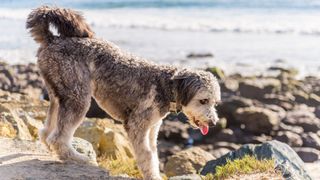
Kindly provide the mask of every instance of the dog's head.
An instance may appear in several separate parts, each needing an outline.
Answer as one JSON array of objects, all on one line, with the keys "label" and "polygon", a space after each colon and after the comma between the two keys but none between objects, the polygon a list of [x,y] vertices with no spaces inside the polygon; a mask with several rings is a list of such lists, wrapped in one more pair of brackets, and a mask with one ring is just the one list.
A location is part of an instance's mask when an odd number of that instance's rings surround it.
[{"label": "dog's head", "polygon": [[221,99],[220,94],[220,87],[217,80],[211,73],[203,71],[191,71],[185,70],[181,71],[173,78],[176,84],[176,103],[182,106],[182,111],[188,118],[191,125],[196,128],[199,128],[204,135],[208,133],[209,126],[217,124],[218,118],[215,107]]}]

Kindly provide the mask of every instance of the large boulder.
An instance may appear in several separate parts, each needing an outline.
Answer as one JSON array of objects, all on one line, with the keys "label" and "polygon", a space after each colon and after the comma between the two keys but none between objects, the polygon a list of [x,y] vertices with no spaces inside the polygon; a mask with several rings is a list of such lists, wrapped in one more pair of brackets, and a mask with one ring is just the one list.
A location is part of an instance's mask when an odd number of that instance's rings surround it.
[{"label": "large boulder", "polygon": [[202,175],[205,175],[209,173],[215,173],[216,167],[226,164],[227,160],[232,160],[241,158],[246,155],[250,155],[254,156],[259,159],[275,159],[275,168],[281,171],[281,172],[286,179],[294,179],[298,180],[303,179],[307,179],[305,180],[311,179],[307,173],[305,169],[303,161],[299,157],[289,146],[285,144],[275,140],[264,143],[256,145],[252,144],[248,144],[244,145],[239,149],[235,151],[230,152],[223,156],[218,159],[210,161],[206,164],[201,172]]},{"label": "large boulder", "polygon": [[66,163],[62,163],[58,160],[56,156],[52,156],[48,151],[45,146],[38,142],[23,140],[3,138],[0,138],[0,168],[1,180],[18,179],[31,179],[44,180],[49,179],[58,180],[81,179],[79,180],[90,179],[101,180],[105,179],[116,180],[123,180],[131,178],[117,177],[111,177],[107,171],[95,166],[89,165],[82,163],[70,162]]},{"label": "large boulder", "polygon": [[271,130],[273,130],[279,126],[280,120],[276,112],[267,109],[256,107],[247,107],[245,108],[238,108],[235,113],[235,117],[237,121],[245,126],[244,129],[246,131],[259,134],[265,133],[266,134],[270,133]]},{"label": "large boulder", "polygon": [[133,158],[133,150],[131,144],[128,140],[127,135],[122,125],[118,124],[115,124],[113,120],[109,119],[97,119],[91,118],[93,119],[85,119],[81,126],[77,129],[75,133],[75,137],[79,137],[88,141],[92,144],[98,156],[103,156],[107,158],[116,159],[120,159],[118,158],[124,159]]},{"label": "large boulder", "polygon": [[198,147],[193,147],[186,150],[179,152],[176,154],[168,158],[168,160],[164,167],[164,171],[166,175],[170,177],[175,176],[190,174],[195,174],[199,172],[200,168],[202,168],[206,163],[214,158],[211,154],[205,151]]}]

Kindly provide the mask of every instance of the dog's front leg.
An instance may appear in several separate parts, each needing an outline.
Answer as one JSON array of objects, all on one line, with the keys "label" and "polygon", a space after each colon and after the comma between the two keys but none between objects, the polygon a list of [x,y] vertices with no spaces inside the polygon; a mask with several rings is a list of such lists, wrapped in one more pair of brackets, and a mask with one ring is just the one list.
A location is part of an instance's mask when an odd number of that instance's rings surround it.
[{"label": "dog's front leg", "polygon": [[158,157],[155,157],[149,143],[149,135],[151,128],[126,127],[127,130],[129,138],[132,143],[134,149],[137,162],[138,165],[143,174],[145,180],[160,180],[162,179],[160,175]]},{"label": "dog's front leg", "polygon": [[158,155],[157,141],[158,135],[160,128],[160,127],[162,124],[162,120],[158,120],[160,121],[156,123],[156,124],[151,127],[149,134],[149,142],[150,148],[152,152],[153,160],[154,158],[153,164],[154,162],[154,166],[159,168],[159,163],[160,165]]}]

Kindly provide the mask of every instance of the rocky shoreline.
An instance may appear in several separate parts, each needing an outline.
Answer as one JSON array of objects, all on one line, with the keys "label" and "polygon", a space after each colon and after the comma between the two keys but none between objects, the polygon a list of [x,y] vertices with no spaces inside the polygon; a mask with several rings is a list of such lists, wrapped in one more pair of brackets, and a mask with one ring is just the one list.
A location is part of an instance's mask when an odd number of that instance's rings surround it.
[{"label": "rocky shoreline", "polygon": [[[238,149],[244,144],[259,144],[274,140],[287,144],[295,151],[304,162],[319,162],[320,156],[320,78],[308,76],[301,79],[296,79],[297,71],[293,69],[286,69],[279,67],[269,67],[275,76],[243,76],[239,74],[225,75],[221,69],[215,67],[206,69],[218,77],[222,93],[222,102],[217,108],[220,119],[219,124],[210,130],[208,136],[202,136],[199,131],[191,128],[183,114],[171,114],[165,120],[159,134],[159,154],[161,162],[161,170],[168,176],[173,176],[191,174],[197,174],[208,162],[219,158],[229,152]],[[0,62],[0,137],[15,138],[22,140],[37,141],[37,129],[42,127],[48,105],[46,92],[36,65],[32,64],[24,65],[10,65]],[[77,131],[75,136],[82,138],[91,143],[96,154],[100,166],[109,169],[111,164],[105,165],[104,160],[109,159],[120,159],[125,160],[133,158],[132,148],[121,125],[111,119],[96,119],[101,117],[105,118],[109,117],[93,104],[88,114],[88,117]]]}]

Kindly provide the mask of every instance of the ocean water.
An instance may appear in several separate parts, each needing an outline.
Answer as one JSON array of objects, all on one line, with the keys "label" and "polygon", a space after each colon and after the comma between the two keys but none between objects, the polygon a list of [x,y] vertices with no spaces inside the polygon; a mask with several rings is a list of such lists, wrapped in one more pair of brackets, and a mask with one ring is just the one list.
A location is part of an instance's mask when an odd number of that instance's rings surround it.
[{"label": "ocean water", "polygon": [[[320,1],[316,0],[204,0],[164,0],[160,1],[152,0],[69,0],[53,1],[28,0],[2,0],[0,6],[0,58],[10,63],[24,63],[36,61],[35,55],[38,46],[31,38],[25,28],[26,17],[32,9],[44,4],[72,8],[82,11],[88,22],[100,38],[114,42],[124,49],[133,53],[161,64],[172,64],[184,67],[202,68],[209,66],[218,66],[223,68],[227,73],[240,72],[249,74],[253,73],[257,74],[264,73],[267,67],[276,65],[294,67],[299,69],[302,75],[319,75],[320,67]],[[190,53],[209,53],[215,54],[213,58],[193,59],[185,58]]]}]

